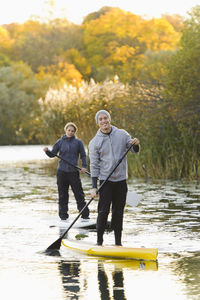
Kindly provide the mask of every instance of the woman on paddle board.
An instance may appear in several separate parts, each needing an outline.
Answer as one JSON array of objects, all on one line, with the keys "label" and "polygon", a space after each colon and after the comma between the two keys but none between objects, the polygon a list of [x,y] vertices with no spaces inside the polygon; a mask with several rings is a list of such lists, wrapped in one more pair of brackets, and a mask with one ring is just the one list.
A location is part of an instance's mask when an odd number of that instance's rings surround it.
[{"label": "woman on paddle board", "polygon": [[[95,119],[99,129],[94,138],[89,142],[90,169],[92,180],[92,185],[91,196],[96,198],[97,192],[97,182],[99,177],[100,184],[106,179],[108,175],[127,149],[132,144],[131,152],[138,153],[140,149],[139,139],[133,138],[124,130],[111,125],[111,118],[109,113],[105,110],[101,110],[96,113]],[[107,181],[99,191],[98,213],[97,220],[97,245],[103,245],[103,236],[106,226],[111,204],[112,204],[112,212],[111,227],[114,231],[115,239],[115,244],[121,246],[121,238],[123,226],[123,214],[126,201],[127,187],[127,162],[125,157]]]},{"label": "woman on paddle board", "polygon": [[[54,145],[51,152],[46,146],[43,150],[50,157],[54,157],[58,154],[65,160],[60,160],[58,165],[57,172],[57,181],[59,201],[59,216],[61,220],[65,220],[69,217],[68,212],[69,192],[69,186],[71,186],[73,192],[77,203],[77,207],[80,212],[86,204],[84,194],[80,177],[79,172],[73,165],[77,167],[79,155],[82,163],[81,173],[85,173],[87,165],[86,160],[86,155],[83,144],[81,140],[76,138],[75,134],[77,130],[77,127],[74,123],[70,122],[65,125],[64,129],[65,133]],[[82,219],[89,219],[89,211],[88,206],[82,213]],[[68,160],[69,164],[66,162]]]}]

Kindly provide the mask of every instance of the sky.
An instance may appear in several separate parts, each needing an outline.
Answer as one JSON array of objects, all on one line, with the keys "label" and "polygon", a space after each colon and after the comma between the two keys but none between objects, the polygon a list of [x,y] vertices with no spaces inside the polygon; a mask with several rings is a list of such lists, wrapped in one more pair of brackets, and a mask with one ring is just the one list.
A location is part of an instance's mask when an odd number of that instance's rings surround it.
[{"label": "sky", "polygon": [[23,23],[27,20],[32,16],[43,16],[45,13],[45,3],[51,1],[55,1],[55,10],[54,10],[56,17],[65,17],[71,22],[77,24],[81,24],[84,17],[88,15],[89,13],[97,11],[104,6],[120,7],[122,9],[147,18],[153,18],[151,17],[159,18],[163,14],[178,14],[187,17],[187,12],[191,10],[191,8],[197,5],[200,5],[200,0],[169,0],[165,1],[157,0],[136,0],[138,1],[130,0],[101,0],[97,1],[93,0],[0,0],[0,24],[8,24],[14,22]]}]

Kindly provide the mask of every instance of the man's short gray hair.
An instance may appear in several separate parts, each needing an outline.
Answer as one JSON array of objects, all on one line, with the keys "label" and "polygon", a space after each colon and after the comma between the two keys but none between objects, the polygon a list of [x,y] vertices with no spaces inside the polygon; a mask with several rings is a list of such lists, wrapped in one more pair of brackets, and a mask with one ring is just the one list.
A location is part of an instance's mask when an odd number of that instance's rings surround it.
[{"label": "man's short gray hair", "polygon": [[100,110],[96,113],[95,118],[97,125],[98,123],[98,118],[100,114],[104,114],[108,116],[108,117],[111,122],[111,117],[108,111],[104,110]]}]

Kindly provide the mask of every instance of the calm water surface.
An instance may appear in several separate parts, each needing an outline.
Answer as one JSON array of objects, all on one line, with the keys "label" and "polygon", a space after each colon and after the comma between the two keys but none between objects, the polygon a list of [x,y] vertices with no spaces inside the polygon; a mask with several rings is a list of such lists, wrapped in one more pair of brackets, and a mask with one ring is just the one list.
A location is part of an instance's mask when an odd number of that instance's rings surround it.
[{"label": "calm water surface", "polygon": [[[43,146],[0,146],[0,249],[1,257],[0,279],[2,299],[8,300],[19,299],[59,300],[70,299],[104,300],[111,299],[200,299],[200,186],[197,182],[189,183],[174,182],[170,181],[153,183],[136,180],[129,181],[129,189],[136,191],[142,195],[142,201],[136,208],[126,206],[124,218],[123,244],[138,247],[157,247],[159,252],[158,263],[104,259],[88,257],[62,248],[55,256],[49,256],[42,253],[47,247],[59,237],[61,228],[51,226],[57,219],[57,192],[55,176],[49,176],[45,170],[45,165],[48,160],[42,150]],[[77,234],[85,234],[84,241],[96,242],[96,234],[95,230],[72,229],[68,232],[70,238],[75,239]],[[90,180],[84,175],[82,175],[84,190],[87,198],[89,199]],[[90,203],[91,217],[96,218],[97,200]],[[105,244],[112,244],[114,240],[112,232],[105,232]],[[73,196],[71,193],[70,213],[76,216],[77,212]]]}]

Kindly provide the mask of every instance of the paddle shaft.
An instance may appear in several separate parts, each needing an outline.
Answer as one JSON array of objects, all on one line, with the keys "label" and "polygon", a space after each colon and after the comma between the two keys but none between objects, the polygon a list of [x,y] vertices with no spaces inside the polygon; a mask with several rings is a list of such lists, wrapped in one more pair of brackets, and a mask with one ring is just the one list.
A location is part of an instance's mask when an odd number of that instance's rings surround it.
[{"label": "paddle shaft", "polygon": [[[68,232],[81,215],[82,213],[89,205],[94,199],[93,196],[82,209],[80,212],[70,225],[66,230],[54,243],[49,246],[46,250],[48,253],[48,250],[59,250],[61,245],[61,242],[64,237]],[[106,179],[105,179],[97,190],[97,194],[109,179],[112,174],[113,174],[116,169],[120,164],[127,154],[133,145],[131,144],[124,154],[115,166]]]},{"label": "paddle shaft", "polygon": [[[58,155],[54,154],[50,151],[48,152],[50,152],[57,157],[62,160],[66,162],[66,163],[79,170],[83,170],[81,168],[73,164],[62,157]],[[87,171],[83,172],[90,176],[91,174]]]}]

